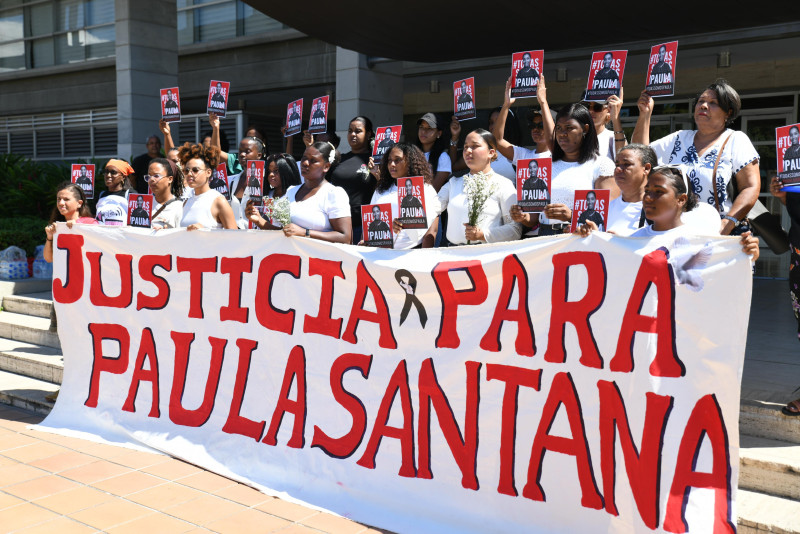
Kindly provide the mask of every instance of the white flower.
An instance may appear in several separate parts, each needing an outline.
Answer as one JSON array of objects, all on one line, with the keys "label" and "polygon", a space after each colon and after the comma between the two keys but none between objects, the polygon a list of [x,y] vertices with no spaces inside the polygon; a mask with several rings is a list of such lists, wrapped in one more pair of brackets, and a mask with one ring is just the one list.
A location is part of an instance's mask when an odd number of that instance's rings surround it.
[{"label": "white flower", "polygon": [[464,179],[464,190],[467,196],[468,210],[468,224],[476,227],[486,201],[494,192],[496,188],[496,183],[491,179],[491,175],[481,172],[467,175]]},{"label": "white flower", "polygon": [[291,223],[291,214],[290,203],[287,197],[284,196],[272,202],[272,218],[278,221],[284,227]]}]

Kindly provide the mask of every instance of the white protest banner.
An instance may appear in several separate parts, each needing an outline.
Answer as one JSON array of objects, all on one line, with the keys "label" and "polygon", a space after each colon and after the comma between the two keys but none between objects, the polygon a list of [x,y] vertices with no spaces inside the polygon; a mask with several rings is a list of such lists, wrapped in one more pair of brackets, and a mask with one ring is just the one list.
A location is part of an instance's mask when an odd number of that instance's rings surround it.
[{"label": "white protest banner", "polygon": [[293,498],[374,526],[401,533],[538,532],[734,532],[738,468],[738,417],[740,382],[749,314],[751,267],[736,238],[662,238],[663,242],[614,237],[608,234],[533,239],[503,244],[405,251],[338,245],[273,232],[149,230],[58,224],[53,289],[65,362],[64,379],[58,403],[42,426],[146,445],[250,484],[270,494]]}]

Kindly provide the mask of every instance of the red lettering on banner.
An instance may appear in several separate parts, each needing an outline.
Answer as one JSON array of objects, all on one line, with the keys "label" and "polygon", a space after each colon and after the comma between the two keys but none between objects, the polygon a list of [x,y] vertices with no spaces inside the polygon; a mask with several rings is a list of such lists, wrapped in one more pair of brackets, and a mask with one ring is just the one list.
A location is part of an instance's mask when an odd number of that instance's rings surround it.
[{"label": "red lettering on banner", "polygon": [[98,306],[118,308],[126,308],[131,304],[133,291],[132,288],[132,255],[126,254],[116,254],[115,257],[119,267],[120,293],[115,297],[110,297],[104,293],[103,287],[100,262],[102,256],[102,252],[87,252],[86,256],[89,262],[90,268],[90,300],[93,305]]},{"label": "red lettering on banner", "polygon": [[[656,355],[650,365],[649,371],[652,376],[671,377],[685,376],[686,368],[678,356],[675,344],[675,288],[673,271],[664,249],[658,249],[644,256],[635,280],[622,321],[616,352],[609,365],[610,370],[621,372],[632,372],[634,366],[633,357],[633,348],[636,332],[653,333],[657,335]],[[651,285],[655,286],[657,299],[656,317],[641,315],[641,310]]]},{"label": "red lettering on banner", "polygon": [[[283,381],[277,404],[268,430],[262,442],[272,446],[277,445],[277,436],[283,417],[287,412],[294,415],[294,424],[291,438],[286,445],[293,448],[303,448],[305,442],[304,435],[307,410],[306,367],[305,351],[302,346],[298,345],[291,350],[285,370]],[[293,381],[296,385],[297,394],[295,401],[289,398],[291,388]]]},{"label": "red lettering on banner", "polygon": [[660,395],[650,392],[646,393],[646,406],[640,452],[635,443],[629,425],[627,412],[620,392],[615,382],[599,381],[597,384],[599,392],[599,421],[601,460],[601,469],[606,511],[615,516],[619,515],[615,500],[616,464],[616,435],[619,435],[628,481],[641,518],[648,528],[657,529],[660,518],[659,506],[660,500],[660,464],[667,421],[673,404],[673,397]]},{"label": "red lettering on banner", "polygon": [[[135,412],[135,402],[141,382],[150,382],[152,387],[151,406],[148,417],[155,418],[160,418],[159,374],[158,361],[152,330],[149,328],[143,328],[139,349],[127,398],[122,408],[122,411]],[[144,367],[145,359],[148,359],[149,369],[145,371]]]},{"label": "red lettering on banner", "polygon": [[[590,318],[601,306],[605,297],[607,275],[603,256],[596,252],[568,252],[554,255],[552,259],[554,267],[552,289],[552,298],[548,344],[544,357],[547,362],[564,363],[566,359],[565,337],[567,323],[572,323],[576,331],[581,352],[580,363],[587,367],[602,369],[603,363],[591,327]],[[587,272],[587,287],[585,295],[578,301],[568,301],[570,268],[581,264]]]},{"label": "red lettering on banner", "polygon": [[498,488],[499,493],[516,497],[518,495],[515,485],[514,471],[515,467],[515,451],[516,419],[518,408],[518,396],[519,388],[525,386],[540,391],[542,370],[534,370],[499,364],[487,364],[487,380],[499,380],[505,382],[505,386],[501,414],[500,470]]},{"label": "red lettering on banner", "polygon": [[[582,494],[581,505],[586,508],[599,509],[603,508],[603,498],[600,494],[594,476],[591,460],[591,456],[586,438],[580,401],[571,374],[562,372],[555,375],[542,412],[542,416],[533,442],[527,481],[522,493],[524,497],[537,501],[546,501],[545,495],[540,483],[543,459],[547,450],[573,456],[575,457],[579,482]],[[571,438],[550,435],[550,430],[561,406],[565,409],[571,432]]]},{"label": "red lettering on banner", "polygon": [[243,323],[248,323],[249,309],[241,307],[241,292],[243,273],[252,273],[253,258],[251,256],[242,258],[231,258],[223,257],[220,266],[220,272],[229,275],[229,300],[228,305],[220,307],[220,321],[235,321]]},{"label": "red lettering on banner", "polygon": [[332,337],[337,339],[341,336],[342,318],[333,319],[331,315],[334,291],[334,277],[346,278],[342,270],[342,262],[310,257],[308,272],[309,276],[321,276],[321,291],[319,309],[316,318],[305,314],[303,329],[304,333],[315,333]]},{"label": "red lettering on banner", "polygon": [[[400,476],[412,478],[416,476],[416,470],[414,456],[414,448],[413,409],[408,381],[407,365],[405,360],[401,360],[394,371],[380,404],[373,429],[362,457],[356,463],[368,469],[375,469],[375,460],[382,437],[388,437],[398,439],[401,446],[402,462],[398,473]],[[403,416],[403,426],[399,428],[388,426],[389,415],[395,398],[399,394]]]},{"label": "red lettering on banner", "polygon": [[[358,265],[356,272],[357,280],[357,288],[347,325],[341,339],[350,343],[356,344],[358,340],[356,333],[360,320],[377,323],[380,333],[378,343],[380,347],[388,349],[397,349],[397,343],[393,333],[390,316],[385,298],[380,288],[368,271],[362,259]],[[367,291],[371,293],[376,309],[375,313],[364,309]]]},{"label": "red lettering on banner", "polygon": [[[175,345],[173,378],[169,404],[169,418],[174,424],[191,427],[199,427],[205,424],[213,411],[227,340],[213,337],[208,337],[211,347],[211,356],[201,405],[196,410],[185,409],[182,403],[186,382],[191,345],[196,335],[189,333],[171,332],[171,337]],[[179,271],[181,258],[178,258]]]},{"label": "red lettering on banner", "polygon": [[261,439],[266,422],[264,421],[257,422],[241,415],[241,409],[246,389],[248,379],[252,353],[258,345],[256,341],[245,339],[237,339],[236,343],[239,350],[239,358],[231,405],[228,417],[221,431],[231,434],[237,434],[252,438],[257,441]]},{"label": "red lettering on banner", "polygon": [[190,304],[188,318],[204,318],[204,313],[202,304],[203,286],[203,273],[213,273],[217,271],[217,257],[205,258],[186,258],[178,256],[177,259],[177,270],[179,273],[186,272],[190,272]]},{"label": "red lettering on banner", "polygon": [[[535,336],[528,306],[528,282],[527,273],[518,257],[513,254],[506,257],[503,262],[503,283],[497,305],[488,330],[480,342],[480,347],[488,351],[497,352],[501,351],[500,334],[504,321],[512,321],[517,323],[517,335],[515,345],[516,353],[525,356],[534,356],[536,351],[535,342]],[[509,308],[515,285],[518,290],[518,297],[517,308],[513,310]]]},{"label": "red lettering on banner", "polygon": [[300,279],[301,260],[299,256],[282,254],[270,254],[261,261],[258,273],[258,281],[255,296],[255,314],[259,323],[266,328],[291,335],[293,331],[295,310],[291,309],[284,311],[275,307],[272,302],[272,290],[277,274],[286,273],[296,279]]},{"label": "red lettering on banner", "polygon": [[[477,306],[486,300],[488,293],[488,281],[480,260],[466,260],[464,261],[442,262],[433,267],[432,274],[442,301],[442,315],[439,333],[435,343],[437,348],[458,348],[460,344],[457,328],[458,310],[461,305]],[[455,290],[449,272],[460,270],[465,272],[472,282],[473,288],[464,290]]]},{"label": "red lettering on banner", "polygon": [[57,302],[67,304],[76,302],[83,296],[84,276],[84,268],[82,251],[84,240],[83,235],[73,234],[57,234],[55,239],[59,249],[65,250],[67,255],[66,268],[66,282],[63,282],[59,279],[53,277],[52,287],[53,299]]},{"label": "red lettering on banner", "polygon": [[330,382],[331,390],[335,400],[350,413],[353,420],[351,428],[345,435],[339,438],[332,438],[315,424],[311,447],[318,447],[329,456],[342,459],[351,456],[361,444],[366,430],[367,420],[366,410],[362,402],[359,398],[345,390],[343,384],[344,374],[349,370],[359,370],[363,378],[368,378],[373,356],[353,353],[347,353],[342,355],[333,362],[330,373]]},{"label": "red lettering on banner", "polygon": [[462,474],[461,485],[467,489],[478,490],[479,486],[476,472],[478,437],[478,412],[480,396],[480,373],[481,363],[472,361],[465,362],[466,370],[466,403],[464,421],[464,434],[462,434],[446,395],[438,383],[432,357],[422,361],[419,377],[419,406],[420,410],[418,428],[419,460],[418,478],[432,479],[433,475],[430,468],[430,435],[431,403],[435,411],[438,422],[450,450]]},{"label": "red lettering on banner", "polygon": [[[92,336],[93,356],[93,363],[88,397],[84,404],[91,408],[96,408],[98,403],[100,374],[106,372],[113,374],[123,374],[127,369],[129,361],[130,336],[126,328],[118,324],[90,323],[87,327]],[[119,345],[119,355],[115,357],[107,357],[103,355],[102,340],[115,340]]]},{"label": "red lettering on banner", "polygon": [[[732,500],[728,435],[720,408],[714,395],[706,395],[697,401],[686,425],[677,456],[675,473],[667,502],[666,513],[663,526],[665,530],[675,533],[686,533],[689,527],[685,517],[685,510],[691,488],[705,488],[714,490],[713,534],[736,533],[736,528],[732,519],[731,498]],[[712,471],[708,473],[696,471],[696,464],[701,446],[707,437],[712,455]]]},{"label": "red lettering on banner", "polygon": [[138,262],[138,269],[140,277],[143,281],[150,282],[158,289],[158,293],[154,296],[150,296],[146,295],[141,291],[137,293],[137,311],[144,309],[159,310],[165,308],[169,301],[171,292],[170,287],[166,280],[154,273],[155,267],[162,267],[167,273],[172,270],[172,255],[146,255],[141,257]]}]

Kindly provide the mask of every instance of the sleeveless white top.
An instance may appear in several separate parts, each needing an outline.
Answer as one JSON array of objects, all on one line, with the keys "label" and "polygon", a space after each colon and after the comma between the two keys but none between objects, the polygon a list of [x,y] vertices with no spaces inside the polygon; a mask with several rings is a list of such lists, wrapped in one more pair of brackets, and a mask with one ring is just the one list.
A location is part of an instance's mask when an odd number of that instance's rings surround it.
[{"label": "sleeveless white top", "polygon": [[215,190],[212,189],[200,195],[194,195],[187,199],[183,211],[183,215],[180,224],[181,227],[187,227],[193,224],[199,224],[206,228],[222,228],[222,225],[215,219],[211,213],[211,207],[216,198],[224,196]]}]

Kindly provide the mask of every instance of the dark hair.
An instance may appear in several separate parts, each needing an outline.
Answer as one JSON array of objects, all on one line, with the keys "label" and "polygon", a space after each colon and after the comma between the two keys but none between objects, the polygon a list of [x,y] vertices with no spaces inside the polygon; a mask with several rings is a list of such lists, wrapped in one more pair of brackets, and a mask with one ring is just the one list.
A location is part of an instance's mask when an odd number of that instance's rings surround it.
[{"label": "dark hair", "polygon": [[687,181],[683,172],[679,167],[671,165],[656,166],[651,172],[649,176],[652,177],[658,174],[668,178],[677,196],[678,195],[687,194],[687,201],[682,211],[687,212],[692,210],[698,205],[698,196],[692,191],[687,190]]},{"label": "dark hair", "polygon": [[291,185],[301,185],[301,179],[296,161],[290,154],[282,153],[277,153],[267,156],[265,164],[266,172],[268,172],[269,165],[274,162],[276,164],[281,181],[281,187],[284,195]]},{"label": "dark hair", "polygon": [[[220,143],[220,147],[222,151],[226,152],[230,152],[230,144],[226,133],[221,127],[219,130]],[[206,137],[213,138],[212,131],[205,131],[201,136],[199,141],[202,145],[202,142]]]},{"label": "dark hair", "polygon": [[724,79],[718,79],[703,90],[698,97],[704,92],[709,90],[715,93],[717,97],[718,103],[721,109],[727,114],[726,125],[732,124],[738,116],[741,109],[741,100],[737,91]]},{"label": "dark hair", "polygon": [[[183,183],[184,181],[183,173],[180,167],[173,162],[165,158],[155,158],[150,161],[150,164],[156,163],[160,165],[164,168],[167,175],[173,178],[170,189],[172,194],[179,199],[183,195],[184,189]],[[173,173],[173,167],[174,166],[175,170]]]},{"label": "dark hair", "polygon": [[421,149],[414,145],[404,142],[396,144],[384,155],[380,165],[380,177],[375,190],[382,193],[388,190],[396,184],[396,180],[392,177],[388,170],[389,153],[396,148],[402,152],[407,165],[407,177],[414,176],[423,176],[425,183],[432,183],[433,175],[431,168]]},{"label": "dark hair", "polygon": [[[503,138],[511,144],[517,146],[521,145],[521,131],[517,117],[513,110],[509,109],[505,126]],[[496,113],[500,113],[503,107],[496,107],[489,112],[489,117]]]},{"label": "dark hair", "polygon": [[337,149],[341,142],[341,138],[336,134],[335,129],[335,125],[334,127],[330,121],[328,123],[328,131],[324,133],[313,136],[318,140],[323,136],[327,136],[329,142],[334,145]]},{"label": "dark hair", "polygon": [[[588,126],[588,130],[584,134],[580,149],[578,162],[582,164],[595,158],[599,155],[599,147],[596,130],[591,115],[586,107],[580,103],[574,103],[562,107],[558,112],[555,119],[556,125],[560,119],[573,119],[577,121],[581,127]],[[554,130],[553,135],[554,140],[552,154],[552,161],[558,161],[563,159],[565,155],[564,150],[559,146]]]},{"label": "dark hair", "polygon": [[[447,151],[450,142],[442,135],[435,140],[428,157],[428,161],[434,175],[436,174],[438,167],[438,162],[442,153]],[[436,119],[437,124],[436,129],[441,132],[445,130],[440,126],[445,123],[442,115],[438,113],[433,113]],[[413,144],[424,152],[424,149],[418,137]]]},{"label": "dark hair", "polygon": [[242,141],[247,141],[255,143],[257,147],[258,152],[262,154],[262,159],[266,154],[266,148],[265,144],[261,138],[252,136],[242,138]]},{"label": "dark hair", "polygon": [[[330,168],[326,174],[325,178],[328,179],[341,161],[340,153],[328,142],[315,142],[307,148],[313,148],[319,151],[325,161],[330,161]],[[332,151],[334,154],[332,162],[330,160]]]},{"label": "dark hair", "polygon": [[262,142],[264,149],[263,153],[265,154],[269,152],[268,147],[269,146],[268,139],[265,133],[265,129],[259,125],[252,123],[245,128],[245,133],[251,130],[255,130],[257,134],[255,137],[259,138]]},{"label": "dark hair", "polygon": [[631,143],[622,148],[618,153],[619,154],[624,151],[631,151],[635,153],[643,166],[648,163],[651,165],[651,170],[658,165],[657,157],[652,148],[646,145],[635,143]]},{"label": "dark hair", "polygon": [[192,159],[201,159],[209,169],[214,170],[217,166],[220,156],[220,149],[214,146],[205,147],[203,144],[191,144],[187,142],[181,148],[179,152],[179,156],[182,166],[186,166],[188,161]]},{"label": "dark hair", "polygon": [[[69,181],[60,183],[56,191],[56,197],[62,190],[69,190],[78,200],[82,201],[81,207],[77,210],[80,217],[92,217],[91,209],[90,211],[85,194],[82,188],[78,185]],[[59,210],[58,211],[57,202],[51,213],[50,222],[51,224],[55,222],[65,222],[66,220]]]},{"label": "dark hair", "polygon": [[375,138],[375,134],[372,122],[369,118],[360,115],[353,118],[349,121],[348,125],[355,121],[359,121],[363,123],[367,134],[366,139],[367,143],[371,142]]}]

